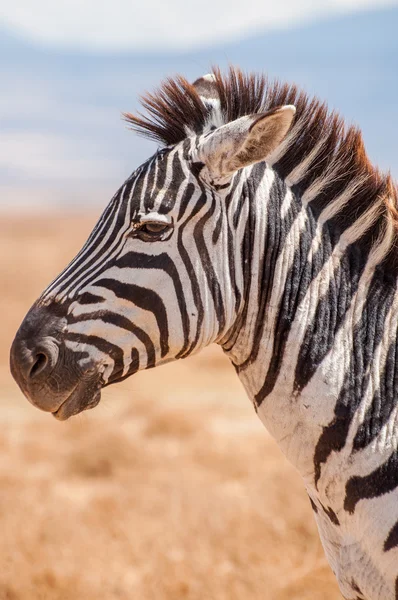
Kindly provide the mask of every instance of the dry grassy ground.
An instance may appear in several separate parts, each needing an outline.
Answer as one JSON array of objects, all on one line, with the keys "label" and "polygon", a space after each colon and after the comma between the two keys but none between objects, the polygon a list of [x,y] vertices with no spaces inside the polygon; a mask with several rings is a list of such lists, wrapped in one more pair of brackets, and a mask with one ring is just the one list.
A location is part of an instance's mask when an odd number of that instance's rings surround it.
[{"label": "dry grassy ground", "polygon": [[324,558],[309,505],[298,475],[293,471],[257,419],[229,363],[216,346],[196,357],[141,374],[104,392],[100,406],[63,424],[29,405],[8,375],[8,351],[14,332],[32,301],[79,247],[92,226],[94,218],[65,216],[18,218],[0,216],[0,313],[2,317],[0,358],[0,600],[285,600],[289,599],[336,600],[340,598],[335,581]]}]

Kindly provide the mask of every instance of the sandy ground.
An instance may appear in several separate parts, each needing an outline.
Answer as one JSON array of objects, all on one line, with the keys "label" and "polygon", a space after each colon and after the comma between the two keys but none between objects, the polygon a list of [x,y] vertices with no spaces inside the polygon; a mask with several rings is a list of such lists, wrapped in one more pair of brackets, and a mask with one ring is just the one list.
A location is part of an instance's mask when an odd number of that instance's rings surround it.
[{"label": "sandy ground", "polygon": [[30,406],[19,391],[8,373],[8,352],[13,335],[31,303],[81,245],[97,217],[93,216],[0,217],[0,303],[2,319],[0,353],[0,600],[286,600],[290,599],[339,600],[337,585],[323,555],[309,503],[298,475],[288,464],[255,415],[231,366],[218,347],[211,347],[198,356],[141,374],[105,391],[100,406],[63,424]]}]

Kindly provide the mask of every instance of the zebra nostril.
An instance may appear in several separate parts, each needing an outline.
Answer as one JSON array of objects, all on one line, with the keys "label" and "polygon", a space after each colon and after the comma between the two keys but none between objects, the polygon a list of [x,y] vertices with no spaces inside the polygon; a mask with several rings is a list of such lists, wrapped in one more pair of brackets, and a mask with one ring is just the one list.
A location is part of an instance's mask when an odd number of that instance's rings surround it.
[{"label": "zebra nostril", "polygon": [[54,370],[58,362],[63,329],[65,324],[65,319],[52,315],[48,310],[40,307],[34,306],[28,313],[17,332],[10,350],[10,368],[13,376],[25,395],[33,394],[33,390],[39,390]]},{"label": "zebra nostril", "polygon": [[30,370],[28,375],[29,379],[33,379],[45,371],[49,363],[49,358],[44,352],[40,352],[35,355],[35,360]]}]

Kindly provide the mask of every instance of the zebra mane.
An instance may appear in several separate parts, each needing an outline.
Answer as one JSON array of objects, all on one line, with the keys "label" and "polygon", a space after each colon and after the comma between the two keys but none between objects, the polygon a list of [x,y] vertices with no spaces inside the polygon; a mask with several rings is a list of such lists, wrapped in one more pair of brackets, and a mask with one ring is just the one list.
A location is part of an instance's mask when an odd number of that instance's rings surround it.
[{"label": "zebra mane", "polygon": [[263,113],[285,104],[294,104],[296,108],[295,121],[289,134],[276,155],[270,161],[282,177],[302,195],[306,193],[308,202],[321,210],[327,203],[351,190],[349,201],[341,215],[342,219],[357,217],[380,200],[380,217],[390,216],[398,231],[398,194],[397,189],[389,174],[383,174],[369,162],[360,130],[354,126],[347,127],[342,117],[335,112],[329,111],[327,105],[315,97],[311,98],[297,86],[275,80],[271,81],[263,75],[250,73],[246,74],[239,69],[231,67],[227,74],[222,74],[219,68],[214,68],[211,76],[206,76],[191,84],[182,76],[166,79],[157,91],[145,94],[140,100],[148,115],[124,113],[124,118],[135,131],[166,146],[177,144],[190,135],[199,135],[245,115]]}]

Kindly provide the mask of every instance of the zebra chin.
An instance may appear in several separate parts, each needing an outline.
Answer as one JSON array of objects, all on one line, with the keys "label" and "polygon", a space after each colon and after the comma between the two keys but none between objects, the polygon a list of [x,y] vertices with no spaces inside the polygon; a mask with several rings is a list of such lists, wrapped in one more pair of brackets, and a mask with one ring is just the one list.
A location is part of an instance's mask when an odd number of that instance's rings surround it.
[{"label": "zebra chin", "polygon": [[104,382],[101,366],[91,360],[84,348],[80,351],[71,351],[65,342],[66,317],[60,312],[56,314],[45,307],[34,305],[25,318],[15,337],[11,348],[10,359],[11,373],[27,399],[36,407],[52,414],[57,420],[65,420],[85,410],[93,408],[99,403]]},{"label": "zebra chin", "polygon": [[64,400],[56,411],[52,411],[52,415],[58,420],[63,421],[81,412],[96,407],[100,401],[101,397],[101,388],[94,390],[82,390],[80,385]]}]

